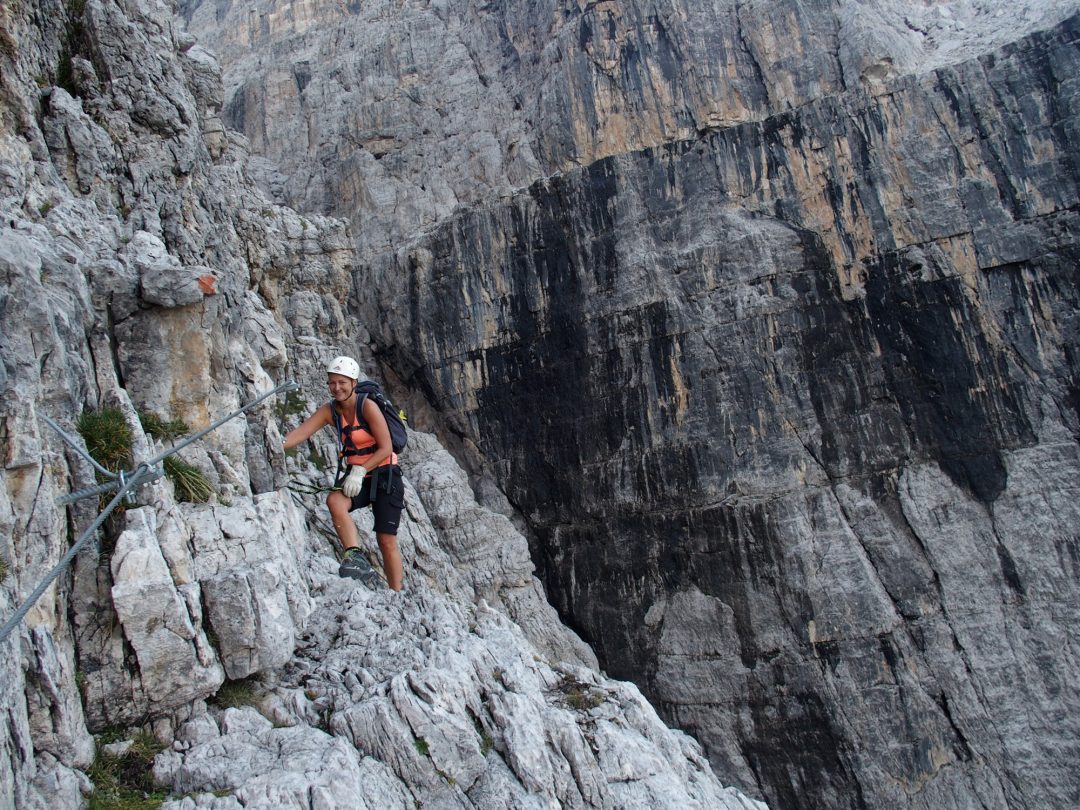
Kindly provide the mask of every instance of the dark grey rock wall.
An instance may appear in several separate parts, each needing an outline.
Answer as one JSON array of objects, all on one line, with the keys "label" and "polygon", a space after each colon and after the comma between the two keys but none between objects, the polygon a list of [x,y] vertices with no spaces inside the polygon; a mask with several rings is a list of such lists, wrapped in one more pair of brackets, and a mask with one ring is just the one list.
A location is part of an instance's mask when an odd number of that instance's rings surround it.
[{"label": "dark grey rock wall", "polygon": [[1077,20],[1056,29],[957,67],[896,81],[876,98],[859,91],[813,101],[797,111],[600,161],[539,183],[504,204],[468,210],[374,271],[386,284],[367,310],[396,367],[441,405],[454,429],[472,441],[534,531],[533,552],[560,612],[592,642],[609,673],[640,683],[672,722],[699,735],[720,771],[782,807],[1063,807],[1080,801],[1074,643],[1078,632],[1078,305]]},{"label": "dark grey rock wall", "polygon": [[358,316],[404,384],[426,396],[480,479],[493,478],[532,527],[532,553],[563,616],[589,638],[610,673],[639,682],[668,720],[702,739],[717,770],[780,807],[1058,807],[1080,803],[1076,670],[1080,399],[1077,392],[1077,31],[1075,3],[894,3],[887,0],[681,3],[250,2],[192,3],[181,8],[188,23],[222,55],[225,117],[279,167],[259,179],[279,198],[351,218],[356,232]]},{"label": "dark grey rock wall", "polygon": [[[347,314],[354,256],[345,223],[277,206],[256,190],[246,139],[221,127],[218,62],[173,23],[170,4],[131,0],[0,3],[0,621],[0,809],[50,810],[147,804],[166,810],[216,808],[636,807],[750,810],[766,807],[719,783],[697,742],[666,725],[633,684],[604,678],[590,649],[560,623],[534,574],[527,541],[506,519],[479,506],[463,471],[434,436],[412,432],[406,457],[407,509],[398,534],[407,593],[338,576],[337,541],[318,490],[326,486],[336,447],[327,432],[286,458],[281,436],[326,400],[325,367],[330,358],[347,351],[373,372],[366,333]],[[62,498],[95,483],[95,470],[82,454],[80,416],[103,406],[115,409],[101,442],[118,451],[122,423],[130,429],[135,481],[171,449],[206,481],[208,501],[195,503],[173,467],[95,525],[98,512],[111,497]],[[189,440],[162,436],[147,416],[184,421]],[[361,545],[378,560],[367,510],[359,517]],[[262,401],[285,378],[302,384],[287,397]],[[239,419],[227,416],[258,396],[262,404]]]}]

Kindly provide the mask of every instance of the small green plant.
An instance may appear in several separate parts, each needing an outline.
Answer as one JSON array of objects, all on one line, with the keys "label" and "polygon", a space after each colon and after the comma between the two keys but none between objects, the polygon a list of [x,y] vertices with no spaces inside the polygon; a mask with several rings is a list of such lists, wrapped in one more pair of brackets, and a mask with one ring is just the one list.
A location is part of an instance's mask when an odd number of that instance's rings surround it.
[{"label": "small green plant", "polygon": [[155,439],[171,441],[190,432],[190,428],[183,419],[176,417],[167,420],[155,413],[151,412],[140,411],[138,415],[142,426],[145,432]]},{"label": "small green plant", "polygon": [[113,408],[104,408],[96,410],[86,410],[81,413],[75,426],[83,439],[89,453],[97,462],[110,471],[117,472],[131,466],[133,439],[132,429],[119,409]]},{"label": "small green plant", "polygon": [[220,708],[238,708],[246,706],[257,707],[260,699],[260,694],[257,682],[251,679],[243,679],[232,681],[225,681],[211,701],[212,703]]},{"label": "small green plant", "polygon": [[447,772],[440,768],[436,768],[436,771],[440,777],[441,777],[446,781],[448,785],[453,786],[457,785],[456,779]]},{"label": "small green plant", "polygon": [[154,757],[166,747],[147,732],[139,732],[126,752],[118,756],[104,753],[103,747],[121,735],[115,733],[102,735],[97,739],[98,750],[96,759],[87,772],[95,787],[88,801],[88,810],[151,810],[158,807],[166,798],[166,792],[156,790],[152,770]]},{"label": "small green plant", "polygon": [[569,676],[565,676],[559,686],[560,691],[564,693],[567,704],[574,709],[587,712],[601,705],[604,701],[606,696],[603,690],[594,688]]},{"label": "small green plant", "polygon": [[43,217],[47,216],[48,214],[55,206],[51,201],[45,201],[38,207],[39,214]]},{"label": "small green plant", "polygon": [[491,735],[487,731],[486,729],[480,729],[479,733],[480,745],[480,749],[482,756],[486,757],[494,747],[494,741]]},{"label": "small green plant", "polygon": [[293,389],[288,391],[283,399],[276,403],[275,408],[278,419],[281,420],[288,416],[303,413],[306,408],[306,402],[299,389]]},{"label": "small green plant", "polygon": [[494,740],[479,718],[473,715],[472,719],[474,727],[479,739],[481,755],[486,757],[489,752],[494,748]]},{"label": "small green plant", "polygon": [[603,695],[592,690],[583,690],[581,691],[572,691],[566,694],[567,703],[573,708],[582,711],[588,711],[602,704],[605,701]]},{"label": "small green plant", "polygon": [[0,583],[3,583],[5,581],[9,571],[9,567],[6,558],[0,556]]},{"label": "small green plant", "polygon": [[429,745],[425,738],[421,737],[417,737],[414,742],[417,752],[422,756],[429,756]]},{"label": "small green plant", "polygon": [[206,476],[202,471],[174,455],[166,457],[163,461],[163,466],[165,474],[173,484],[176,496],[179,501],[193,503],[204,503],[209,501],[214,494],[214,490]]}]

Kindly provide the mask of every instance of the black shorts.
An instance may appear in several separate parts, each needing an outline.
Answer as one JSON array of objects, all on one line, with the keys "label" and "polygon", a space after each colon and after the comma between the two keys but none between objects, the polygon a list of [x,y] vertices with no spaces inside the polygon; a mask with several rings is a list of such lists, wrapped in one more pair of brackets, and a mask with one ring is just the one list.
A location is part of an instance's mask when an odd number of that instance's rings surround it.
[{"label": "black shorts", "polygon": [[[374,515],[374,529],[376,533],[396,535],[402,511],[404,507],[404,484],[400,468],[395,464],[377,468],[377,472],[365,477],[360,492],[352,498],[349,512],[372,505]],[[374,479],[377,485],[375,496],[372,498],[371,487]],[[389,492],[387,488],[388,477],[390,480]]]}]

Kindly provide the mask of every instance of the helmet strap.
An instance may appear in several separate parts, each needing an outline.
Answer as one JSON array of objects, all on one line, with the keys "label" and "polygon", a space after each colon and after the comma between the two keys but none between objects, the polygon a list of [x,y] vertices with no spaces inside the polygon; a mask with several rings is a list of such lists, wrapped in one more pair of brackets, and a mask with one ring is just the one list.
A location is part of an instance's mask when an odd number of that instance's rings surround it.
[{"label": "helmet strap", "polygon": [[357,403],[357,394],[354,388],[350,396],[350,398],[340,403],[336,400],[334,400],[334,406],[342,415],[349,415],[350,410],[355,411]]}]

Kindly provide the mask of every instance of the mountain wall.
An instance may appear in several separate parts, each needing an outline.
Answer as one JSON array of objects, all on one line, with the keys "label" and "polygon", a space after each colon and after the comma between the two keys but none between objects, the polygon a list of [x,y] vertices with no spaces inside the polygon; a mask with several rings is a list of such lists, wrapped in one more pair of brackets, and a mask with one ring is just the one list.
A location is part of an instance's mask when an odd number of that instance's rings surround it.
[{"label": "mountain wall", "polygon": [[1078,803],[1076,710],[1078,406],[1077,368],[1078,32],[1075,4],[892,3],[287,4],[185,4],[184,20],[226,56],[224,116],[278,166],[258,177],[267,193],[352,219],[358,255],[358,305],[382,360],[439,412],[432,418],[486,493],[498,490],[527,525],[540,576],[562,616],[593,646],[608,673],[637,682],[670,723],[694,733],[722,776],[782,807],[1065,807]]},{"label": "mountain wall", "polygon": [[[413,432],[406,457],[407,507],[399,537],[408,592],[338,577],[335,541],[319,494],[335,455],[334,437],[320,436],[292,459],[281,453],[281,435],[326,398],[324,364],[345,350],[375,370],[365,325],[356,319],[355,248],[347,222],[279,206],[256,188],[267,163],[252,160],[247,139],[223,126],[220,68],[215,57],[175,24],[171,5],[141,0],[40,1],[0,6],[0,614],[6,622],[41,583],[45,589],[0,643],[0,807],[61,810],[155,800],[168,810],[263,808],[700,807],[750,810],[764,806],[721,784],[695,740],[666,726],[634,685],[601,674],[592,650],[560,622],[535,575],[526,540],[506,518],[478,504],[464,472],[432,435]],[[95,529],[104,501],[92,496],[67,505],[59,498],[97,482],[83,446],[99,442],[124,451],[129,471],[172,449],[186,467],[169,467]],[[178,443],[290,379],[301,384],[181,448]],[[357,515],[368,555],[375,555],[370,514]],[[196,473],[209,489],[205,499],[180,484]],[[61,565],[76,539],[87,541],[68,566]]]}]

